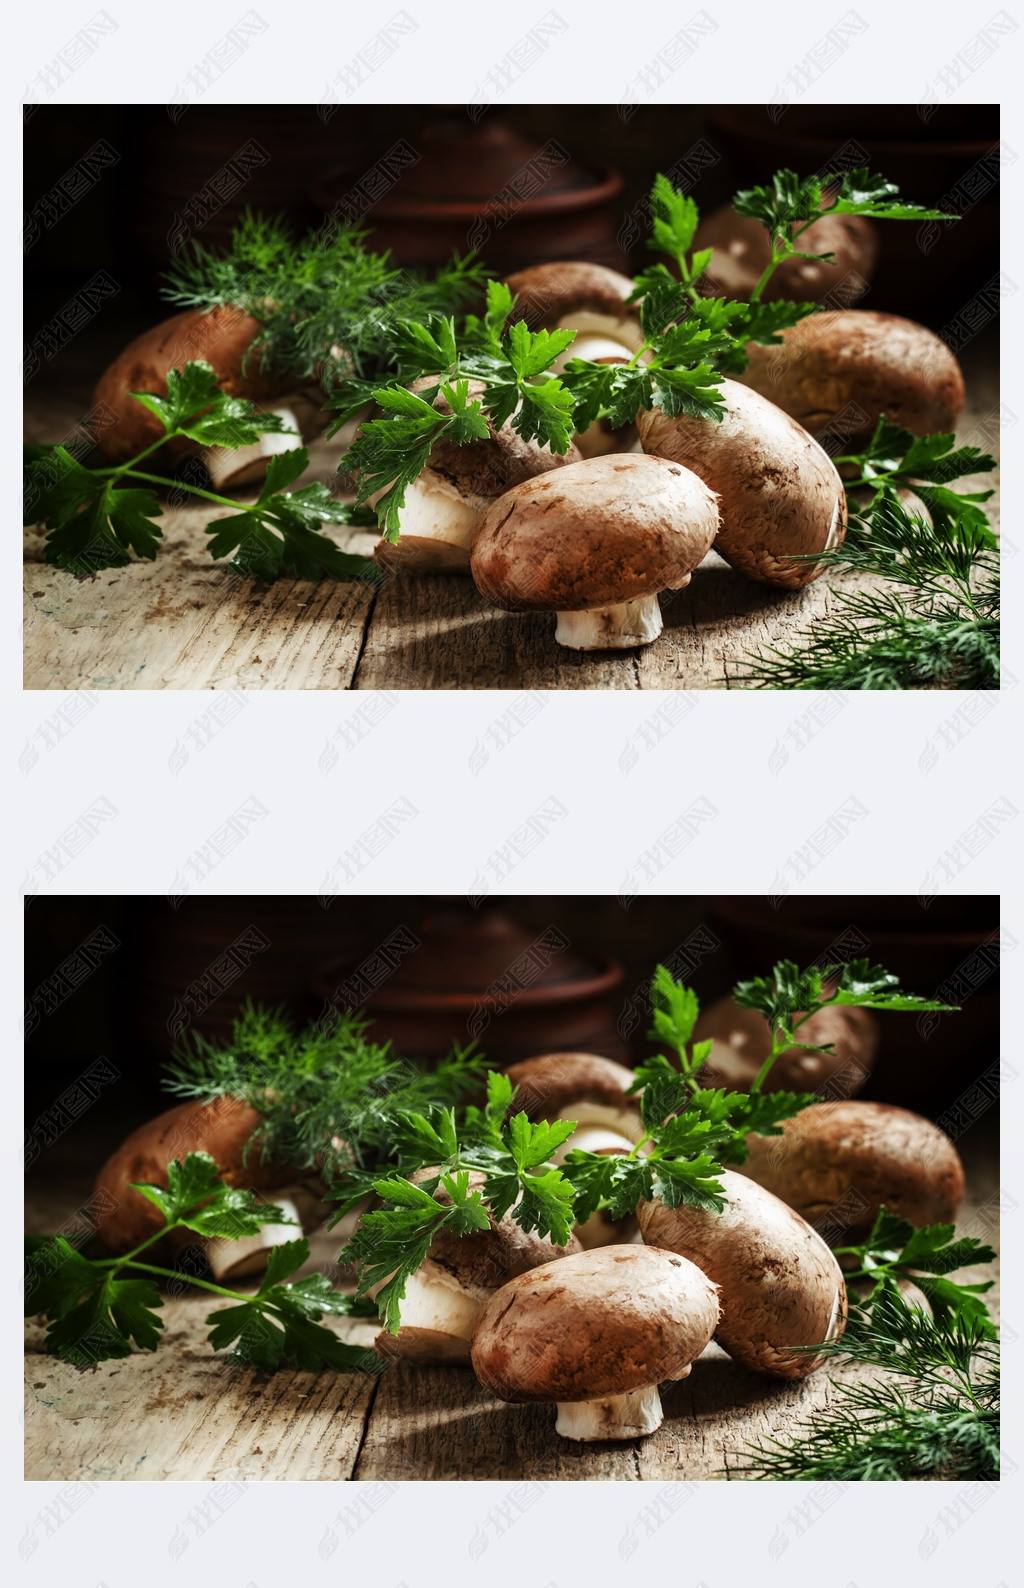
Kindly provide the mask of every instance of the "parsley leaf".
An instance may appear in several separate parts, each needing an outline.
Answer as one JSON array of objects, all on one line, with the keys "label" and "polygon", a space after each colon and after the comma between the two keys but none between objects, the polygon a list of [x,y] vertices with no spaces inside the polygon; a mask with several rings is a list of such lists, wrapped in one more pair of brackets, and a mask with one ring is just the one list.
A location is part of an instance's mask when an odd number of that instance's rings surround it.
[{"label": "parsley leaf", "polygon": [[992,1281],[967,1285],[960,1284],[947,1277],[951,1272],[962,1267],[992,1262],[996,1255],[993,1249],[972,1237],[955,1238],[954,1225],[936,1225],[917,1228],[882,1207],[866,1240],[855,1246],[837,1248],[837,1254],[855,1258],[859,1264],[850,1281],[869,1280],[872,1287],[864,1299],[852,1294],[850,1303],[863,1327],[863,1322],[884,1314],[893,1296],[898,1296],[898,1279],[911,1278],[931,1304],[935,1328],[942,1334],[963,1326],[976,1331],[980,1338],[995,1339],[997,1334],[986,1307],[979,1297],[992,1288]]},{"label": "parsley leaf", "polygon": [[220,1180],[217,1165],[209,1153],[189,1153],[184,1162],[174,1161],[168,1167],[168,1186],[166,1190],[152,1185],[140,1184],[131,1186],[160,1209],[169,1225],[178,1224],[208,1237],[234,1239],[257,1234],[262,1225],[292,1223],[286,1213],[274,1203],[258,1202],[253,1191],[226,1186]]}]

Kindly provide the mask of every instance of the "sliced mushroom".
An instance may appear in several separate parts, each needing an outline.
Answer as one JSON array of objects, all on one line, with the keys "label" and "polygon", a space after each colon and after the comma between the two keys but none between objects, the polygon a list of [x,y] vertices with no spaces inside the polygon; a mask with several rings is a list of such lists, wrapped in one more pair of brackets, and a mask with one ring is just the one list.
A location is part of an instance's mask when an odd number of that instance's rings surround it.
[{"label": "sliced mushroom", "polygon": [[[468,574],[473,536],[486,511],[511,487],[581,460],[574,446],[564,456],[519,435],[508,421],[497,431],[488,418],[488,437],[459,446],[444,437],[433,447],[426,466],[407,491],[400,513],[400,536],[396,543],[381,539],[374,551],[377,562],[392,572],[418,574],[434,572]],[[432,404],[441,415],[452,412],[446,400],[439,393]],[[412,390],[435,384],[434,379],[425,376],[413,384]],[[470,396],[478,396],[485,388],[480,382],[470,383]],[[368,499],[373,506],[383,490]]]},{"label": "sliced mushroom", "polygon": [[172,466],[189,456],[201,457],[217,489],[236,488],[261,480],[271,456],[291,449],[316,435],[327,422],[315,389],[297,390],[294,375],[261,369],[259,356],[251,347],[261,328],[258,320],[239,310],[221,306],[207,312],[187,310],[154,326],[131,342],[102,375],[92,402],[117,416],[97,432],[97,444],[113,463],[124,462],[161,437],[162,427],[156,416],[130,394],[141,391],[166,396],[168,372],[196,359],[211,363],[226,394],[249,399],[263,411],[276,413],[288,428],[285,432],[264,433],[255,444],[237,448],[207,447],[179,436],[154,455]]},{"label": "sliced mushroom", "polygon": [[698,1266],[718,1287],[722,1315],[714,1338],[731,1357],[753,1371],[798,1380],[819,1369],[826,1357],[805,1349],[840,1337],[845,1326],[846,1294],[842,1271],[826,1243],[806,1221],[772,1194],[739,1173],[727,1169],[718,1176],[728,1201],[722,1213],[685,1206],[670,1208],[659,1199],[640,1204],[637,1211],[643,1238],[648,1244],[677,1253]]},{"label": "sliced mushroom", "polygon": [[[831,261],[793,257],[783,260],[772,274],[763,293],[764,302],[781,299],[803,302],[827,301],[832,308],[853,305],[869,287],[878,252],[877,231],[869,220],[859,216],[827,214],[800,233],[799,252],[832,256]],[[694,251],[712,248],[712,257],[701,280],[701,290],[710,296],[748,299],[771,260],[772,246],[767,228],[754,218],[738,216],[730,204],[709,214],[699,225],[693,243]]]},{"label": "sliced mushroom", "polygon": [[636,1438],[655,1432],[664,1419],[657,1387],[661,1381],[684,1379],[712,1336],[719,1316],[716,1288],[698,1268],[679,1257],[640,1246],[611,1246],[577,1255],[509,1282],[488,1301],[473,1332],[472,1365],[482,1385],[505,1402],[557,1402],[556,1433],[583,1442]]},{"label": "sliced mushroom", "polygon": [[[582,1250],[573,1236],[565,1247],[556,1246],[550,1239],[522,1229],[509,1212],[498,1222],[490,1215],[490,1228],[459,1235],[443,1228],[434,1238],[422,1264],[407,1282],[398,1333],[380,1332],[374,1345],[380,1355],[421,1363],[469,1363],[472,1331],[483,1306],[509,1279]],[[438,1174],[437,1167],[420,1169],[412,1178],[417,1184]],[[472,1173],[469,1188],[476,1189],[486,1182],[485,1174]],[[440,1205],[451,1205],[448,1195],[441,1186],[434,1194]],[[383,1280],[368,1292],[374,1297],[387,1281]]]},{"label": "sliced mushroom", "polygon": [[693,473],[667,460],[637,456],[616,455],[594,458],[512,489],[492,505],[480,524],[473,542],[472,573],[479,591],[501,608],[557,612],[556,642],[575,650],[619,649],[652,643],[663,629],[657,592],[683,588],[711,545],[719,525],[716,498]]},{"label": "sliced mushroom", "polygon": [[[800,1042],[833,1048],[831,1053],[808,1052],[802,1047],[787,1048],[776,1060],[768,1074],[767,1089],[803,1092],[816,1091],[838,1077],[851,1094],[861,1089],[873,1066],[878,1040],[877,1022],[869,1011],[858,1008],[829,1005],[807,1018],[800,1027]],[[772,1048],[768,1023],[758,1011],[739,1007],[729,996],[714,1003],[701,1013],[693,1033],[695,1041],[712,1040],[713,1047],[699,1078],[704,1086],[748,1090]]]},{"label": "sliced mushroom", "polygon": [[749,388],[725,378],[720,389],[728,409],[721,422],[685,415],[670,417],[660,408],[641,411],[636,422],[645,452],[675,461],[698,476],[718,496],[721,524],[714,547],[738,572],[754,580],[796,589],[822,576],[825,564],[801,559],[840,546],[845,537],[847,518],[846,497],[839,474],[825,450],[781,408]]},{"label": "sliced mushroom", "polygon": [[816,437],[828,439],[831,451],[868,441],[881,414],[917,435],[954,431],[966,398],[962,373],[954,354],[934,332],[905,318],[873,311],[851,309],[813,314],[782,333],[782,344],[772,347],[747,345],[750,364],[739,380],[784,410]]},{"label": "sliced mushroom", "polygon": [[103,1244],[116,1254],[128,1252],[159,1231],[164,1219],[153,1203],[129,1186],[141,1184],[168,1186],[168,1164],[193,1152],[205,1152],[214,1158],[225,1184],[250,1190],[281,1208],[293,1223],[263,1225],[257,1235],[234,1239],[206,1240],[185,1230],[174,1231],[162,1244],[170,1255],[187,1247],[202,1246],[215,1278],[232,1280],[263,1272],[270,1248],[296,1238],[301,1231],[315,1228],[328,1213],[322,1198],[323,1184],[312,1171],[300,1172],[289,1166],[263,1160],[253,1138],[261,1123],[261,1115],[249,1105],[229,1097],[220,1097],[207,1104],[185,1102],[137,1128],[105,1163],[94,1186],[98,1202],[97,1233]]},{"label": "sliced mushroom", "polygon": [[916,1226],[954,1222],[964,1194],[964,1171],[955,1147],[939,1126],[908,1110],[882,1103],[844,1100],[813,1105],[784,1123],[782,1138],[749,1137],[750,1156],[741,1170],[839,1243],[855,1241],[868,1233],[881,1206]]},{"label": "sliced mushroom", "polygon": [[[627,363],[644,343],[637,304],[627,303],[636,283],[605,266],[585,262],[564,261],[530,267],[505,278],[516,299],[512,318],[525,320],[531,329],[571,329],[577,332],[575,340],[552,366],[557,374],[572,357],[599,363]],[[640,450],[635,425],[629,424],[615,431],[606,419],[598,419],[575,439],[582,457]]]}]

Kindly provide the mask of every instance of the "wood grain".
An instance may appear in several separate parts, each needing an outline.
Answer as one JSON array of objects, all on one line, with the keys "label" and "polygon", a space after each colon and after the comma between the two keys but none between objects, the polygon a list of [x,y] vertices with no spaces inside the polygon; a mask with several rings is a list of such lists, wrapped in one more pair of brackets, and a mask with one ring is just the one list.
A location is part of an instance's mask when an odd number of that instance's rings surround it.
[{"label": "wood grain", "polygon": [[[584,1479],[661,1482],[728,1479],[740,1475],[743,1447],[764,1437],[786,1436],[836,1394],[828,1373],[821,1372],[797,1385],[748,1373],[712,1344],[696,1364],[689,1378],[662,1390],[665,1421],[660,1431],[643,1441],[578,1445],[555,1436],[553,1406],[507,1406],[482,1389],[469,1368],[389,1366],[378,1381],[334,1374],[256,1373],[211,1353],[203,1321],[220,1303],[192,1290],[166,1303],[166,1333],[158,1349],[82,1372],[43,1354],[43,1331],[37,1320],[29,1323],[26,1345],[26,1477],[34,1479],[231,1479],[396,1481],[427,1480],[562,1481]],[[997,1142],[991,1135],[973,1143],[966,1161],[970,1178],[959,1228],[997,1244],[995,1222],[978,1212],[998,1187]],[[50,1180],[28,1199],[28,1228],[34,1232],[57,1228],[88,1195],[88,1185]],[[338,1248],[337,1238],[321,1230],[313,1237],[309,1269],[330,1269]],[[331,1320],[338,1335],[361,1345],[372,1345],[376,1325],[357,1320]],[[846,1381],[865,1376],[868,1370],[845,1367],[832,1375]],[[972,1271],[971,1279],[997,1278],[996,1265]],[[987,1298],[998,1317],[998,1290]]]},{"label": "wood grain", "polygon": [[[167,538],[154,563],[140,561],[85,581],[42,563],[42,531],[26,532],[25,687],[36,689],[538,689],[693,690],[719,687],[750,651],[791,642],[835,606],[835,593],[823,579],[797,593],[745,581],[711,552],[686,590],[663,597],[665,632],[652,646],[618,653],[574,653],[554,644],[554,615],[503,613],[484,602],[468,577],[393,578],[375,592],[362,585],[281,581],[269,587],[212,561],[205,549],[208,508],[169,508],[162,524]],[[30,441],[67,437],[88,405],[90,382],[104,358],[87,367],[83,357],[60,380],[45,370],[29,388],[26,430]],[[959,436],[992,451],[997,446],[997,342],[994,332],[978,336],[962,353],[969,396]],[[319,441],[310,448],[310,467],[301,484],[317,478],[336,485],[337,443]],[[338,530],[336,539],[347,549],[364,552],[373,547],[373,534]],[[962,482],[961,489],[990,488],[994,475]]]}]

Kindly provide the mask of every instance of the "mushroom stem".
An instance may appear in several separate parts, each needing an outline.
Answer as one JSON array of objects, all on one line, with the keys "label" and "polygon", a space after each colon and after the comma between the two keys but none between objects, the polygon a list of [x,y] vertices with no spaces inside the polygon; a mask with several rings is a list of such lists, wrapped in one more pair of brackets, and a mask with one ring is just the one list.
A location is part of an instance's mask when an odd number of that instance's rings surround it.
[{"label": "mushroom stem", "polygon": [[[391,570],[414,571],[438,571],[468,574],[473,536],[483,512],[490,504],[490,498],[462,493],[457,487],[428,465],[407,490],[401,513],[401,535],[397,544],[382,540],[376,549],[377,561]],[[370,498],[370,504],[375,505],[381,492]]]},{"label": "mushroom stem", "polygon": [[[464,1288],[442,1268],[427,1259],[407,1281],[401,1312],[402,1331],[417,1330],[447,1337],[452,1340],[465,1342],[464,1360],[468,1361],[473,1328],[488,1291],[474,1293]],[[386,1279],[368,1291],[372,1298],[380,1291]],[[388,1341],[386,1336],[381,1336],[386,1346]]]},{"label": "mushroom stem", "polygon": [[589,1401],[557,1403],[556,1432],[565,1438],[586,1442],[635,1438],[651,1434],[662,1425],[663,1413],[657,1384],[636,1391]]},{"label": "mushroom stem", "polygon": [[663,625],[660,606],[656,594],[583,611],[557,612],[555,641],[565,647],[582,650],[621,649],[650,644],[661,634]]},{"label": "mushroom stem", "polygon": [[282,420],[286,428],[284,432],[262,432],[256,443],[236,448],[212,447],[204,454],[204,461],[212,483],[219,488],[237,488],[263,480],[270,457],[291,450],[317,434],[326,417],[315,402],[302,392],[297,392],[275,403],[265,405],[260,411],[276,415]]},{"label": "mushroom stem", "polygon": [[[207,1248],[207,1259],[214,1277],[219,1281],[254,1276],[264,1271],[270,1249],[294,1239],[301,1233],[302,1225],[297,1205],[287,1193],[281,1193],[268,1200],[283,1211],[291,1224],[264,1224],[256,1235],[237,1238],[218,1238],[210,1241]],[[292,1192],[299,1188],[287,1188]]]}]

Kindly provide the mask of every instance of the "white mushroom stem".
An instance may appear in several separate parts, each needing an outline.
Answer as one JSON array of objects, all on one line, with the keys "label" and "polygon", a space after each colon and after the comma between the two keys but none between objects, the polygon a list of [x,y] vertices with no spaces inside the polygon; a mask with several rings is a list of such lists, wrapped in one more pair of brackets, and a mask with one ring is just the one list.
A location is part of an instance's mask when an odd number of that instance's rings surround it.
[{"label": "white mushroom stem", "polygon": [[645,1436],[655,1432],[663,1423],[663,1413],[657,1384],[640,1390],[596,1400],[577,1402],[557,1402],[556,1432],[566,1438],[584,1442],[604,1440],[622,1440]]},{"label": "white mushroom stem", "polygon": [[270,457],[289,451],[315,436],[326,422],[327,416],[305,393],[297,392],[259,411],[279,416],[286,428],[280,432],[263,432],[256,443],[236,448],[212,447],[204,454],[204,461],[212,482],[217,489],[236,488],[263,480]]},{"label": "white mushroom stem", "polygon": [[[425,1330],[451,1336],[469,1342],[482,1305],[490,1293],[483,1289],[472,1291],[463,1287],[445,1270],[427,1259],[406,1283],[405,1297],[401,1306],[401,1324],[403,1329]],[[374,1298],[387,1280],[383,1280],[368,1292]]]},{"label": "white mushroom stem", "polygon": [[[405,502],[400,511],[401,538],[397,544],[382,543],[381,552],[385,561],[419,569],[469,573],[473,535],[482,514],[491,504],[491,498],[463,492],[428,465],[406,492]],[[381,492],[369,500],[374,506]]]},{"label": "white mushroom stem", "polygon": [[585,338],[597,338],[613,342],[620,348],[625,348],[630,356],[641,348],[644,342],[643,332],[638,320],[628,315],[618,316],[592,311],[579,310],[565,316],[558,322],[558,329],[574,329],[577,334],[574,343],[570,345],[569,356],[587,357],[602,356],[579,352],[580,347]]},{"label": "white mushroom stem", "polygon": [[302,1233],[302,1222],[294,1196],[305,1198],[302,1188],[288,1188],[288,1192],[275,1195],[271,1202],[284,1212],[290,1223],[262,1225],[258,1234],[235,1239],[219,1238],[210,1241],[207,1248],[207,1259],[215,1279],[219,1281],[232,1280],[260,1274],[265,1270],[270,1249],[297,1238]]},{"label": "white mushroom stem", "polygon": [[557,1149],[552,1161],[560,1165],[569,1152],[577,1149],[593,1153],[608,1153],[629,1154],[634,1142],[616,1131],[608,1130],[601,1127],[586,1125],[579,1128]]},{"label": "white mushroom stem", "polygon": [[564,647],[581,650],[623,649],[652,643],[662,633],[663,623],[657,595],[650,595],[633,600],[583,611],[558,612],[554,639]]},{"label": "white mushroom stem", "polygon": [[576,358],[594,362],[602,361],[618,363],[628,363],[636,349],[626,342],[606,335],[586,334],[578,335],[564,352],[557,357],[552,366],[553,372],[559,375],[570,360]]},{"label": "white mushroom stem", "polygon": [[561,1120],[574,1119],[580,1128],[595,1126],[604,1127],[627,1139],[629,1146],[639,1141],[645,1133],[638,1106],[634,1109],[618,1108],[585,1100],[573,1105],[566,1105],[556,1117]]}]

